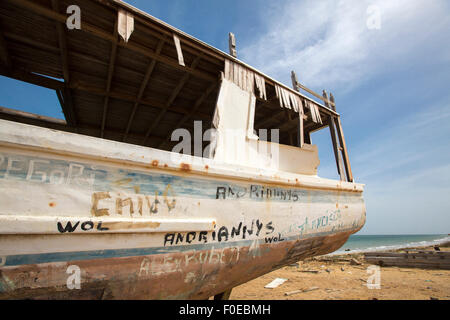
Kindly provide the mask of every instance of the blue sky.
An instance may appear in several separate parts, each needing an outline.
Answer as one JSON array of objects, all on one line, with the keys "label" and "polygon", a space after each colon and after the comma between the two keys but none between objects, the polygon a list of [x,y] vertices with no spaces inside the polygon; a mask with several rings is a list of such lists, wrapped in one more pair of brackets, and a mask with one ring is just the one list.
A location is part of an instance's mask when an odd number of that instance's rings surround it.
[{"label": "blue sky", "polygon": [[[446,0],[422,0],[334,1],[330,0],[314,1],[287,0],[273,1],[255,1],[172,0],[168,1],[131,0],[127,2],[223,51],[228,52],[228,32],[236,33],[238,58],[290,86],[290,71],[295,69],[301,83],[318,92],[325,89],[335,95],[338,111],[341,115],[354,175],[357,181],[366,184],[365,196],[367,209],[367,224],[359,234],[446,234],[450,231],[450,3]],[[16,108],[47,115],[61,117],[55,94],[51,92],[44,93],[30,85],[19,85],[0,76],[0,91],[3,106]],[[313,142],[319,145],[321,162],[319,176],[337,178],[328,129],[313,135]],[[380,29],[367,28],[367,19],[373,16],[366,10],[373,5],[380,14]]]}]

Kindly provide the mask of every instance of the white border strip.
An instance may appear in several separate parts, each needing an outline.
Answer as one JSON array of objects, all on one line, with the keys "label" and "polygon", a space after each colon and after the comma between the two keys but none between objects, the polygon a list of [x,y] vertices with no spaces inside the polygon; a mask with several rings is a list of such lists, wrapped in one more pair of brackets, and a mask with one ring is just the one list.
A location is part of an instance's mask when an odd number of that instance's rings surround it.
[{"label": "white border strip", "polygon": [[[206,218],[182,219],[178,218],[174,219],[162,218],[134,218],[101,218],[81,217],[23,216],[0,215],[0,234],[82,234],[127,233],[154,233],[177,232],[206,231],[213,231],[216,223],[215,219],[211,218]],[[70,222],[69,230],[73,230],[69,232],[67,226]]]}]

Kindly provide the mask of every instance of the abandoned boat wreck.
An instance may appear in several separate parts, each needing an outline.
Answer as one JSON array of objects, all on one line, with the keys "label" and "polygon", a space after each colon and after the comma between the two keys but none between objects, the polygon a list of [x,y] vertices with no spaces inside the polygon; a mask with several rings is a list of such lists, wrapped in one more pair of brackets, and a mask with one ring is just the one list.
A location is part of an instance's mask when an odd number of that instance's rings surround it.
[{"label": "abandoned boat wreck", "polygon": [[[111,0],[3,0],[0,4],[0,75],[56,91],[65,120],[24,112],[3,105],[0,109],[0,299],[188,299],[227,298],[232,288],[278,268],[305,258],[335,251],[364,225],[366,217],[362,185],[354,182],[340,118],[332,96],[317,94],[300,84],[293,73],[293,90],[238,60],[230,36],[230,55],[214,48],[121,1]],[[327,128],[330,132],[340,180],[323,179],[317,176],[318,150],[311,140],[311,133]],[[77,9],[82,15],[77,23]]]}]

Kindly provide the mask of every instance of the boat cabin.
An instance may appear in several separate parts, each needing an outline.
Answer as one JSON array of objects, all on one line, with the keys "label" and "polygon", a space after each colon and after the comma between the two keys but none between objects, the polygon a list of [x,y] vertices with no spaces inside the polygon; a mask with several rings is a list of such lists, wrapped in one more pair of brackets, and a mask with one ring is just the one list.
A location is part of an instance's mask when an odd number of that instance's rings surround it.
[{"label": "boat cabin", "polygon": [[[0,75],[29,83],[55,91],[66,120],[57,119],[16,110],[13,106],[0,106],[1,119],[162,150],[188,153],[226,163],[307,175],[316,175],[319,162],[317,146],[312,144],[310,133],[329,127],[338,171],[342,181],[353,182],[340,116],[336,111],[334,97],[324,92],[320,95],[310,90],[298,82],[296,75],[292,73],[292,88],[280,83],[237,59],[234,36],[230,34],[230,54],[218,50],[121,1],[115,0],[2,0],[0,4]],[[193,137],[188,148],[181,139],[183,131]],[[178,136],[173,132],[177,129],[184,129]],[[201,139],[201,149],[193,142]]]}]

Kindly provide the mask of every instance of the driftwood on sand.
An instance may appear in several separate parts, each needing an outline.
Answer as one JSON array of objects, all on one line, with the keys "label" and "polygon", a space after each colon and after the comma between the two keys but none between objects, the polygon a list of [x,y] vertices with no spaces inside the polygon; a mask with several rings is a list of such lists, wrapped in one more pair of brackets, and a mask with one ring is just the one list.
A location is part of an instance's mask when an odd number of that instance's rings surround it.
[{"label": "driftwood on sand", "polygon": [[366,262],[376,264],[382,266],[391,266],[404,267],[421,268],[444,269],[450,270],[450,252],[434,251],[425,251],[421,250],[416,252],[407,252],[403,253],[395,252],[379,252],[365,253],[364,258]]}]

